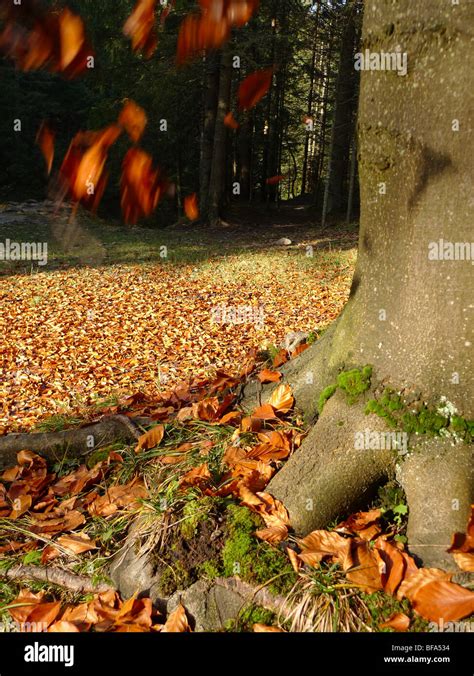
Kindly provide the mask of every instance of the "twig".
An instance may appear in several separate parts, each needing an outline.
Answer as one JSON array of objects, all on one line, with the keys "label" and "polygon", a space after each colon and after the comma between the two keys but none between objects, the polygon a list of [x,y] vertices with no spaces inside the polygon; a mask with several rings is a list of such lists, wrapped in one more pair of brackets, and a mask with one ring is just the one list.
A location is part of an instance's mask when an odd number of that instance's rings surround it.
[{"label": "twig", "polygon": [[93,583],[89,577],[75,574],[60,568],[50,567],[49,568],[29,565],[17,564],[0,574],[10,580],[23,580],[27,579],[54,584],[64,587],[72,591],[80,593],[100,593],[116,589],[112,585],[105,583]]}]

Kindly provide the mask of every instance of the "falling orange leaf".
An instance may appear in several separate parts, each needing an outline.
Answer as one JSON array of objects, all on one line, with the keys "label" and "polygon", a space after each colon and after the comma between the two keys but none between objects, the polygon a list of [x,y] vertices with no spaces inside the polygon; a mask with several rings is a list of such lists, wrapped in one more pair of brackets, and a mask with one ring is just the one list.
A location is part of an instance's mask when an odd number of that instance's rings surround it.
[{"label": "falling orange leaf", "polygon": [[54,155],[54,143],[55,135],[44,121],[41,125],[36,138],[36,141],[40,148],[46,163],[48,176],[51,172]]},{"label": "falling orange leaf", "polygon": [[151,156],[137,148],[132,148],[127,152],[122,165],[121,190],[121,204],[125,222],[135,224],[142,216],[149,216],[154,210],[167,189],[168,184],[160,175],[160,169],[153,169]]},{"label": "falling orange leaf", "polygon": [[286,178],[286,176],[284,175],[275,175],[277,176],[270,177],[266,179],[266,184],[269,185],[275,185],[282,181],[282,180]]},{"label": "falling orange leaf", "polygon": [[158,42],[155,30],[155,11],[157,0],[137,0],[136,4],[131,14],[124,25],[123,30],[124,35],[130,38],[132,43],[132,48],[134,52],[142,51],[146,58],[150,58],[156,49]]},{"label": "falling orange leaf", "polygon": [[186,215],[189,220],[193,221],[198,219],[199,215],[198,198],[196,193],[186,196],[184,200],[184,210]]},{"label": "falling orange leaf", "polygon": [[126,131],[134,143],[138,142],[143,134],[145,128],[147,124],[147,116],[144,110],[133,101],[127,100],[118,118],[118,122]]},{"label": "falling orange leaf", "polygon": [[224,120],[224,124],[228,127],[235,130],[239,128],[239,123],[236,121],[232,112],[228,112],[225,117]]},{"label": "falling orange leaf", "polygon": [[242,110],[248,110],[254,107],[266,94],[271,86],[273,74],[273,68],[261,70],[255,72],[250,75],[240,84],[237,95],[239,108]]}]

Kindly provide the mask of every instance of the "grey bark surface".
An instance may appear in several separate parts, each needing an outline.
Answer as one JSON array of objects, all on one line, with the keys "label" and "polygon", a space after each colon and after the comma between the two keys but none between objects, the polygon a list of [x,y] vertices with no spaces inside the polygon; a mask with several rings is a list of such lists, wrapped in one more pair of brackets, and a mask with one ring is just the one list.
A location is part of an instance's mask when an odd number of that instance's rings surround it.
[{"label": "grey bark surface", "polygon": [[[361,219],[359,253],[349,301],[334,327],[316,344],[282,369],[285,379],[293,387],[297,404],[311,419],[321,390],[335,381],[336,372],[371,363],[378,380],[399,391],[418,391],[430,403],[445,397],[465,419],[473,419],[474,404],[472,260],[430,260],[428,255],[431,242],[471,242],[474,206],[471,196],[473,143],[470,118],[474,105],[474,92],[471,83],[474,61],[472,26],[474,7],[470,2],[456,5],[439,0],[413,2],[409,0],[380,0],[365,6],[362,51],[395,52],[398,47],[408,54],[408,73],[403,77],[392,71],[363,71],[357,129],[361,194]],[[324,459],[324,434],[331,435],[331,422],[336,425],[343,412],[332,416],[329,401],[320,420],[302,446],[268,486],[268,490],[287,502],[298,530],[313,528],[337,516],[340,508],[349,508],[349,499],[344,503],[336,483],[347,480],[343,459],[345,453],[355,468],[348,444],[341,441],[342,456],[335,455],[335,441],[331,441],[330,452]],[[446,485],[443,465],[436,455],[445,447],[443,438],[430,441],[431,453],[418,468],[414,459],[406,467],[404,483],[409,495],[409,535],[416,548],[425,547],[425,566],[440,559],[432,553],[446,544],[446,534],[459,530],[460,516],[427,496],[440,494],[456,499],[460,490],[465,497],[461,511],[466,510],[467,495],[472,495],[472,473],[459,482],[459,476],[465,472],[464,447],[460,443],[452,448],[453,466]],[[270,387],[258,394],[248,385],[244,406],[267,398]],[[314,499],[316,512],[308,517],[299,495]],[[367,481],[360,479],[362,487],[371,481],[370,461],[362,460]],[[415,491],[413,483],[423,466],[423,477]],[[455,119],[459,120],[459,131],[452,130]],[[371,426],[377,417],[370,416]],[[335,487],[331,489],[331,472]]]}]

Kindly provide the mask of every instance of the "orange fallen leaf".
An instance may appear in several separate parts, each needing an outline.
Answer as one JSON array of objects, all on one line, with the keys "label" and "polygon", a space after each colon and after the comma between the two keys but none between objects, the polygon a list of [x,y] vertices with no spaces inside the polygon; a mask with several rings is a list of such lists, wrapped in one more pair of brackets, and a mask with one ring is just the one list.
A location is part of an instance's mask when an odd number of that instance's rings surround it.
[{"label": "orange fallen leaf", "polygon": [[274,408],[280,412],[285,413],[289,411],[293,407],[294,401],[291,388],[288,384],[280,384],[272,393],[269,399],[268,403]]},{"label": "orange fallen leaf", "polygon": [[80,554],[97,548],[96,542],[90,539],[86,534],[82,533],[83,534],[63,535],[58,538],[57,542],[62,545],[65,549],[74,554]]},{"label": "orange fallen leaf", "polygon": [[191,631],[191,629],[187,618],[185,609],[183,605],[179,604],[177,608],[169,615],[166,622],[163,627],[161,631],[165,633],[182,633]]},{"label": "orange fallen leaf", "polygon": [[255,623],[253,626],[253,632],[258,633],[286,633],[284,630],[277,627],[265,625],[260,623]]},{"label": "orange fallen leaf", "polygon": [[271,382],[276,382],[280,380],[282,376],[280,372],[267,369],[263,369],[257,376],[260,382],[264,383]]},{"label": "orange fallen leaf", "polygon": [[381,576],[382,563],[380,557],[375,550],[371,549],[369,544],[366,540],[360,539],[351,540],[351,546],[350,553],[351,563],[342,566],[346,573],[346,578],[367,593],[371,593],[383,588]]},{"label": "orange fallen leaf", "polygon": [[447,551],[452,554],[459,568],[468,572],[474,572],[474,504],[471,507],[471,512],[466,531],[466,533],[455,533],[453,536],[451,546]]},{"label": "orange fallen leaf", "polygon": [[474,592],[461,586],[446,580],[434,580],[424,585],[417,591],[409,597],[413,607],[416,612],[426,619],[437,623],[460,620],[473,614],[474,612]]},{"label": "orange fallen leaf", "polygon": [[406,614],[402,613],[393,613],[384,623],[380,624],[380,628],[389,628],[393,629],[397,632],[404,632],[408,631],[410,624],[410,618]]},{"label": "orange fallen leaf", "polygon": [[319,566],[320,562],[325,559],[330,559],[339,562],[344,569],[350,566],[352,562],[350,554],[351,548],[351,540],[343,537],[334,531],[316,530],[309,534],[304,538],[297,541],[302,551],[298,556],[300,560],[309,565],[315,567]]},{"label": "orange fallen leaf", "polygon": [[276,420],[278,419],[276,415],[273,407],[269,402],[260,406],[256,409],[252,415],[252,418],[256,418],[262,420]]},{"label": "orange fallen leaf", "polygon": [[161,442],[164,436],[165,429],[163,425],[157,425],[149,430],[140,437],[137,444],[135,448],[135,452],[138,453],[144,450],[149,450],[154,448],[158,446]]}]

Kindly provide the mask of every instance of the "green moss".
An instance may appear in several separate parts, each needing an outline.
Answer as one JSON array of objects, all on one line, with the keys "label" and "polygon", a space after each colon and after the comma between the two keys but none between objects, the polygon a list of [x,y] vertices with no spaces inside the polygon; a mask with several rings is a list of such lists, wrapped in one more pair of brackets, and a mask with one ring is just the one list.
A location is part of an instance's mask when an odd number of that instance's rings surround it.
[{"label": "green moss", "polygon": [[339,373],[337,378],[337,382],[326,387],[321,393],[318,400],[318,411],[321,415],[325,404],[330,397],[332,397],[338,388],[345,392],[349,404],[355,403],[360,395],[369,389],[371,382],[372,368],[369,364],[360,369],[354,369]]},{"label": "green moss", "polygon": [[270,626],[275,623],[276,617],[274,613],[261,607],[252,604],[244,607],[236,619],[228,621],[225,626],[225,630],[228,632],[252,632],[254,624],[262,624]]},{"label": "green moss", "polygon": [[387,388],[379,399],[372,399],[366,403],[365,414],[374,414],[385,419],[390,426],[398,428],[409,434],[438,436],[443,435],[455,435],[459,439],[463,439],[467,444],[473,441],[474,422],[466,420],[459,416],[451,414],[450,404],[446,405],[446,400],[436,408],[424,405],[419,409],[411,410],[399,394]]},{"label": "green moss", "polygon": [[171,595],[178,589],[186,589],[193,581],[190,576],[188,571],[178,562],[175,562],[172,567],[168,566],[161,571],[159,585],[161,594],[166,597]]},{"label": "green moss", "polygon": [[337,378],[337,386],[345,392],[348,398],[348,402],[353,405],[359,396],[370,388],[372,372],[372,367],[368,365],[360,369],[352,369],[352,370],[340,373]]},{"label": "green moss", "polygon": [[318,404],[318,411],[320,415],[323,410],[325,404],[329,398],[333,396],[333,395],[337,389],[337,385],[333,384],[326,387],[321,393],[319,397]]},{"label": "green moss", "polygon": [[203,576],[209,579],[214,579],[223,576],[223,570],[221,565],[219,561],[208,560],[201,564],[198,568],[199,576]]},{"label": "green moss", "polygon": [[223,568],[225,576],[239,575],[243,579],[251,583],[262,584],[268,582],[271,578],[276,578],[268,587],[276,593],[282,593],[289,590],[296,580],[296,576],[286,554],[280,550],[258,540],[254,534],[256,529],[262,527],[262,520],[245,507],[230,505],[228,509],[228,519],[227,523],[228,537],[222,551]]},{"label": "green moss", "polygon": [[404,613],[410,617],[410,631],[427,631],[428,627],[428,622],[413,614],[410,603],[406,598],[401,601],[383,592],[376,592],[371,594],[360,593],[360,596],[365,603],[370,613],[372,628],[385,633],[394,631],[392,629],[386,628],[380,628],[380,625],[386,621],[393,613]]},{"label": "green moss", "polygon": [[210,497],[201,497],[187,501],[183,508],[182,515],[183,521],[181,525],[181,533],[185,539],[192,539],[197,533],[200,522],[201,523],[208,520],[211,513],[215,506],[215,500]]}]

